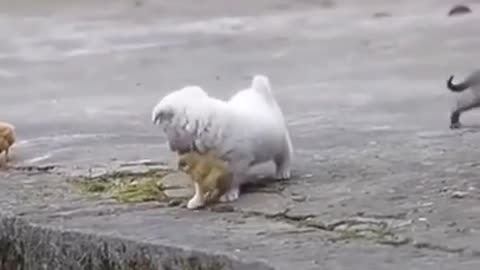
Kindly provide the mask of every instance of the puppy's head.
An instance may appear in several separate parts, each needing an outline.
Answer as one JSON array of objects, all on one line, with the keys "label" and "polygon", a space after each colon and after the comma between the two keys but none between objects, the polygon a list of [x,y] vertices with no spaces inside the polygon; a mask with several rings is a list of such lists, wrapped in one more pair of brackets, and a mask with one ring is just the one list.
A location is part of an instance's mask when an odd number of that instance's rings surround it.
[{"label": "puppy's head", "polygon": [[185,111],[185,109],[196,103],[199,98],[203,98],[208,97],[207,93],[199,86],[187,86],[183,88],[172,92],[163,97],[154,107],[152,111],[151,119],[154,124],[161,125],[165,123],[171,122],[176,114],[179,114]]}]

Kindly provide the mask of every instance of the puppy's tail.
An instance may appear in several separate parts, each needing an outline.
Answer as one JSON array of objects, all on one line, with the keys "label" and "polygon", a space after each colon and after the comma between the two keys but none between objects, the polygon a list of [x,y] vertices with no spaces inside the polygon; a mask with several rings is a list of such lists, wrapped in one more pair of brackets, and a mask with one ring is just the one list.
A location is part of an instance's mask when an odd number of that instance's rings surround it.
[{"label": "puppy's tail", "polygon": [[461,92],[465,90],[470,87],[470,83],[468,79],[458,84],[454,84],[453,81],[454,76],[452,74],[447,81],[447,88],[453,92]]},{"label": "puppy's tail", "polygon": [[267,76],[261,75],[255,75],[254,79],[253,77],[251,88],[256,90],[260,95],[265,98],[265,100],[269,103],[275,104],[276,103],[275,98],[272,92],[270,82]]}]

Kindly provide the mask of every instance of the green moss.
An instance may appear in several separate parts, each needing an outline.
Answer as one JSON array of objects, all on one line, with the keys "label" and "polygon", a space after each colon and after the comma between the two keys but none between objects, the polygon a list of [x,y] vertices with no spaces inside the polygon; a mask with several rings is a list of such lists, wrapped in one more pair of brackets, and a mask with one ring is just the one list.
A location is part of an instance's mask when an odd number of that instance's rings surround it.
[{"label": "green moss", "polygon": [[353,230],[338,230],[338,237],[335,237],[335,240],[340,241],[352,240],[359,239],[364,239],[365,237],[365,236],[358,232]]},{"label": "green moss", "polygon": [[151,169],[145,172],[133,172],[125,171],[108,173],[93,177],[78,177],[70,180],[75,188],[75,189],[82,193],[95,196],[106,197],[112,198],[123,203],[131,203],[153,201],[160,201],[168,199],[163,191],[164,189],[161,180],[168,174],[172,172],[170,170],[160,169]]},{"label": "green moss", "polygon": [[378,244],[395,246],[399,246],[404,245],[410,243],[411,239],[399,236],[390,231],[386,229],[364,229],[358,230],[349,228],[351,229],[347,229],[335,230],[339,235],[333,239],[339,241],[343,241],[356,240],[361,239],[374,242]]},{"label": "green moss", "polygon": [[87,181],[79,182],[75,183],[75,186],[81,191],[85,193],[99,193],[106,192],[111,188],[112,184],[110,183],[104,182],[106,183],[97,182],[93,180],[89,180]]},{"label": "green moss", "polygon": [[166,196],[163,192],[161,182],[156,179],[151,178],[147,178],[142,181],[134,181],[134,182],[122,185],[115,185],[112,190],[112,198],[116,199],[121,202],[133,203],[136,202],[144,202],[158,200],[165,200]]}]

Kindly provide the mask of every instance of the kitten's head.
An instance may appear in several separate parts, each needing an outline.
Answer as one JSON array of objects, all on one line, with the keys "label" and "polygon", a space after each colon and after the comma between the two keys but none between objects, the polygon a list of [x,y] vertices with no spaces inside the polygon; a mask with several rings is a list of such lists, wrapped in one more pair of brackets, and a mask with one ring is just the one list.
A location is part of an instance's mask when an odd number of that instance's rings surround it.
[{"label": "kitten's head", "polygon": [[199,157],[199,154],[195,152],[188,152],[179,155],[177,163],[178,169],[178,170],[186,172],[187,171],[191,168],[195,166],[195,165],[198,161]]}]

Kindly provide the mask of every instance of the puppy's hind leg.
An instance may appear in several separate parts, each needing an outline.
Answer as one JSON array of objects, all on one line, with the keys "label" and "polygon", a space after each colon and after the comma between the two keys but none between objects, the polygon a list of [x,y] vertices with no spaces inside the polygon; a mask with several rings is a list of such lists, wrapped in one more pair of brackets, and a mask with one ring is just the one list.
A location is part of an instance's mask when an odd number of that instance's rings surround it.
[{"label": "puppy's hind leg", "polygon": [[475,108],[480,107],[480,99],[475,99],[468,102],[462,102],[458,104],[456,109],[451,113],[450,118],[450,128],[453,129],[457,129],[461,127],[460,118],[461,114],[465,112]]},{"label": "puppy's hind leg", "polygon": [[232,202],[237,200],[240,196],[240,186],[233,186],[232,184],[232,186],[225,194],[220,197],[220,202]]},{"label": "puppy's hind leg", "polygon": [[289,179],[291,176],[291,162],[293,154],[293,147],[290,138],[289,134],[287,133],[285,137],[283,148],[281,152],[274,157],[274,162],[276,167],[276,171],[275,178],[280,180],[281,179]]},{"label": "puppy's hind leg", "polygon": [[232,167],[232,175],[233,175],[231,184],[227,192],[221,196],[220,201],[223,202],[232,202],[238,199],[240,195],[240,189],[242,184],[246,181],[247,177],[247,170],[248,172],[250,162],[245,160],[241,160],[243,161],[237,161]]},{"label": "puppy's hind leg", "polygon": [[235,174],[234,172],[231,185],[228,191],[219,198],[220,202],[231,202],[235,201],[239,198],[240,194],[240,190],[241,184],[243,180],[246,176],[246,174]]}]

